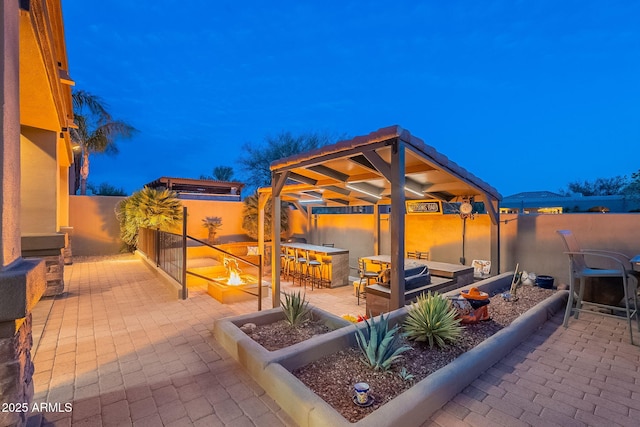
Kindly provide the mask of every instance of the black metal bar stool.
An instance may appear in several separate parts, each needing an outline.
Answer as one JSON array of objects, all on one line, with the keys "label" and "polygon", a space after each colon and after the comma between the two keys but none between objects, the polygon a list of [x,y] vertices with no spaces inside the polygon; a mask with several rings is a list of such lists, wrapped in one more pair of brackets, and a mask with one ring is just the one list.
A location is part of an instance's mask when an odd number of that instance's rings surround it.
[{"label": "black metal bar stool", "polygon": [[303,284],[306,290],[307,275],[308,271],[307,258],[303,257],[300,250],[296,249],[295,252],[295,257],[294,261],[295,271],[293,281],[294,286],[295,284],[295,279],[298,278],[300,287]]},{"label": "black metal bar stool", "polygon": [[321,256],[321,284],[327,287],[331,287],[332,277],[332,257],[326,254]]},{"label": "black metal bar stool", "polygon": [[319,288],[321,284],[321,263],[318,259],[319,254],[311,254],[307,249],[306,253],[307,263],[307,273],[308,279],[311,284],[311,288],[313,291],[314,285]]}]

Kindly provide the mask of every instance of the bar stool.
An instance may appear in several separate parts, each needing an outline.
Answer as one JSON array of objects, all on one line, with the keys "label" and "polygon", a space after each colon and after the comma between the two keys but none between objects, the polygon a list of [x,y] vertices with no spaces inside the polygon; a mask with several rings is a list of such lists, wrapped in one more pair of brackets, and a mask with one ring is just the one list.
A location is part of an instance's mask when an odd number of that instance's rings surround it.
[{"label": "bar stool", "polygon": [[[321,283],[325,284],[327,287],[331,287],[332,277],[331,278],[332,256],[326,254],[321,257],[322,266],[321,267]],[[336,244],[332,243],[322,243],[322,246],[325,247],[334,248]]]},{"label": "bar stool", "polygon": [[332,257],[326,254],[321,257],[321,283],[327,287],[331,287],[332,277],[331,273],[332,265]]},{"label": "bar stool", "polygon": [[301,250],[295,249],[294,270],[293,284],[295,285],[295,279],[298,278],[299,282],[299,286],[304,285],[306,290],[307,275],[308,269],[307,262],[307,258],[303,257],[301,253]]},{"label": "bar stool", "polygon": [[293,276],[293,263],[295,258],[295,254],[293,249],[283,247],[281,250],[281,263],[282,261],[281,270],[281,276],[285,279],[292,280]]},{"label": "bar stool", "polygon": [[[307,249],[306,253],[307,263],[307,275],[308,279],[311,284],[311,288],[313,291],[314,283],[316,287],[320,287],[321,283],[321,262],[318,261],[318,254],[311,255]],[[313,255],[313,259],[311,258]]]},{"label": "bar stool", "polygon": [[[366,270],[366,262],[363,258],[359,259],[358,270],[360,280],[356,291],[358,303],[359,306],[361,295],[366,295],[366,286],[370,285],[370,281],[373,280],[375,284],[377,280],[379,273],[374,271]],[[365,286],[363,289],[363,280],[365,282]]]}]

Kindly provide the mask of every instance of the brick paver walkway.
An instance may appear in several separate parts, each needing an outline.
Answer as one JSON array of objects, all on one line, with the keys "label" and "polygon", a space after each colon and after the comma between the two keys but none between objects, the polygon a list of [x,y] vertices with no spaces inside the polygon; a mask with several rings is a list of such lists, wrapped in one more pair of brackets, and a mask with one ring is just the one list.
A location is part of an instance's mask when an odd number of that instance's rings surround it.
[{"label": "brick paver walkway", "polygon": [[[189,300],[181,301],[159,284],[157,277],[139,260],[128,256],[119,259],[75,264],[65,268],[67,292],[62,298],[41,301],[34,313],[35,402],[50,404],[43,411],[45,425],[252,426],[294,425],[291,420],[217,343],[211,333],[214,319],[256,310],[256,302],[222,305],[198,289],[191,291]],[[529,340],[481,376],[424,424],[433,426],[602,425],[640,425],[640,348],[629,345],[623,322],[585,315],[583,320],[572,322],[569,329],[560,328],[558,315]],[[307,292],[313,303],[337,314],[364,311],[364,306],[357,307],[347,288]],[[51,404],[71,404],[72,412],[54,411]],[[269,307],[269,299],[265,298],[264,307]]]},{"label": "brick paver walkway", "polygon": [[[630,345],[625,322],[588,314],[582,314],[580,320],[570,320],[569,329],[562,328],[562,312],[553,317],[536,334],[483,374],[468,387],[432,416],[425,426],[555,426],[630,426],[637,427],[640,423],[640,347]],[[634,339],[640,339],[639,335],[634,327]]]},{"label": "brick paver walkway", "polygon": [[[72,412],[44,412],[45,425],[63,426],[67,425],[206,426],[279,426],[292,424],[289,418],[215,341],[212,334],[214,319],[236,314],[231,307],[220,304],[206,295],[196,296],[182,302],[160,284],[155,275],[140,260],[129,257],[118,260],[78,263],[66,267],[67,294],[51,303],[41,305],[50,311],[35,354],[35,402],[72,404]],[[44,314],[37,312],[34,317],[40,317]]]}]

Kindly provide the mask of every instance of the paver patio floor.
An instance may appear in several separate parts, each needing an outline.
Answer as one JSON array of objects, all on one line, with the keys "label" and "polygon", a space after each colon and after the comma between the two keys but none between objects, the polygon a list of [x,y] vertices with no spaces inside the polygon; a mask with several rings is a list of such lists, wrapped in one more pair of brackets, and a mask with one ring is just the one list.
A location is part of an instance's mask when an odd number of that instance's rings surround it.
[{"label": "paver patio floor", "polygon": [[[156,275],[139,259],[129,256],[77,263],[65,267],[66,293],[61,297],[41,301],[34,311],[34,403],[71,404],[71,412],[43,410],[43,425],[254,426],[294,425],[291,420],[217,343],[211,333],[215,319],[257,310],[257,300],[227,305],[220,304],[201,289],[190,289],[190,299],[182,301],[164,287]],[[556,316],[533,337],[491,368],[428,420],[425,425],[457,426],[472,425],[638,425],[640,418],[640,348],[629,345],[623,322],[593,316],[588,320],[573,321],[567,330],[559,326],[560,317]],[[336,314],[364,312],[364,305],[356,306],[356,299],[348,288],[307,290],[310,302]],[[270,308],[270,298],[265,295],[263,308]]]}]

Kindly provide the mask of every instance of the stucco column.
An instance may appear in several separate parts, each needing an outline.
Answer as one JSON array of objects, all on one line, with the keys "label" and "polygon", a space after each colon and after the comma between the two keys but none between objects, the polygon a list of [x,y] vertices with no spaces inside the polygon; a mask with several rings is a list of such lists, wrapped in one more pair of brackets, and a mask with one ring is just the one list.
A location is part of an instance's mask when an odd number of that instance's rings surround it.
[{"label": "stucco column", "polygon": [[34,370],[30,352],[32,344],[31,311],[44,291],[45,283],[44,264],[39,260],[24,261],[21,257],[20,198],[20,122],[19,93],[19,18],[18,1],[4,1],[0,6],[2,25],[0,71],[0,121],[1,134],[0,149],[0,176],[1,180],[0,203],[0,395],[0,405],[4,408],[4,403],[13,404],[12,410],[0,411],[0,426],[21,426],[26,424],[28,413],[23,410],[31,403],[33,392],[32,374]]},{"label": "stucco column", "polygon": [[19,88],[19,21],[18,2],[14,1],[4,2],[0,5],[3,21],[2,48],[2,56],[0,70],[1,85],[0,89],[1,103],[0,108],[2,112],[0,123],[2,134],[2,141],[0,155],[0,174],[1,178],[0,205],[1,209],[0,226],[1,239],[0,244],[1,250],[0,271],[14,262],[21,256],[19,207],[20,203],[20,143]]}]

